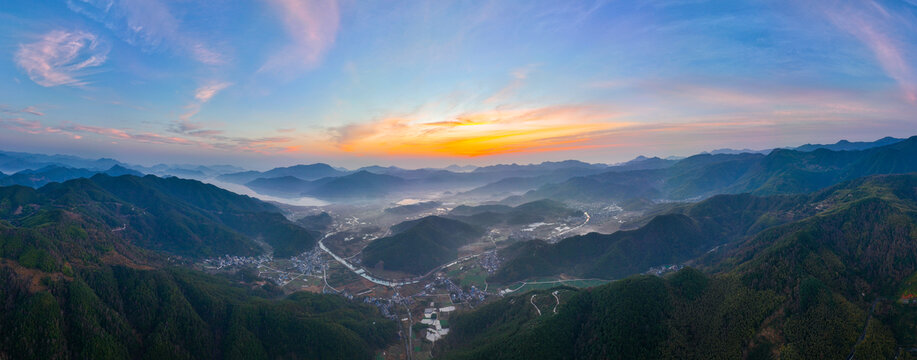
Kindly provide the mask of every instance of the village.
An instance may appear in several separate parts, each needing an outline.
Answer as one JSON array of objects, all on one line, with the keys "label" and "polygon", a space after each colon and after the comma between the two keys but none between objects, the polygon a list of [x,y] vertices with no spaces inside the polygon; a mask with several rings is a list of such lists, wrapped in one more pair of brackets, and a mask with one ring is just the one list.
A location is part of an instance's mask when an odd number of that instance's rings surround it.
[{"label": "village", "polygon": [[[410,352],[415,359],[426,358],[435,344],[449,334],[450,328],[449,318],[453,313],[474,309],[494,300],[538,284],[534,283],[496,288],[485,280],[500,268],[503,261],[498,249],[516,241],[538,238],[553,241],[582,231],[590,222],[590,214],[583,211],[583,216],[544,221],[519,226],[490,228],[478,242],[463,249],[464,254],[457,259],[441,266],[422,276],[387,278],[390,274],[380,275],[373,269],[367,269],[360,262],[360,246],[386,234],[381,229],[387,226],[353,216],[341,216],[319,240],[314,248],[287,259],[275,258],[269,254],[256,257],[223,256],[200,261],[201,268],[214,273],[252,272],[261,281],[273,284],[286,293],[301,291],[336,294],[378,308],[383,316],[399,323],[404,345],[399,352]],[[619,209],[605,209],[601,214],[605,216]],[[442,208],[433,211],[443,214]]]}]

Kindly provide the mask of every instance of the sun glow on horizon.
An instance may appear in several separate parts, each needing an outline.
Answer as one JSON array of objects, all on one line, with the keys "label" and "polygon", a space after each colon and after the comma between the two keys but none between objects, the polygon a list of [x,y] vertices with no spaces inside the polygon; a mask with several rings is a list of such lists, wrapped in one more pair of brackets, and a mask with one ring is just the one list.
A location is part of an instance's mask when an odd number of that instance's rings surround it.
[{"label": "sun glow on horizon", "polygon": [[330,146],[341,151],[358,155],[474,157],[515,153],[526,153],[594,147],[590,142],[597,134],[633,125],[634,123],[615,121],[617,114],[584,107],[568,106],[513,110],[499,110],[462,114],[452,120],[438,121],[427,121],[409,118],[388,118],[366,124],[352,125],[336,129]]},{"label": "sun glow on horizon", "polygon": [[917,3],[906,1],[759,2],[753,1],[660,3],[592,1],[504,1],[481,4],[447,1],[346,2],[338,0],[288,0],[209,2],[111,0],[51,2],[10,1],[1,8],[0,72],[7,81],[0,88],[0,142],[6,150],[67,152],[153,163],[174,161],[247,162],[257,166],[319,160],[358,165],[396,161],[408,166],[448,163],[538,162],[544,158],[595,161],[625,161],[637,155],[689,154],[724,147],[772,148],[803,142],[863,141],[913,131],[917,96]]}]

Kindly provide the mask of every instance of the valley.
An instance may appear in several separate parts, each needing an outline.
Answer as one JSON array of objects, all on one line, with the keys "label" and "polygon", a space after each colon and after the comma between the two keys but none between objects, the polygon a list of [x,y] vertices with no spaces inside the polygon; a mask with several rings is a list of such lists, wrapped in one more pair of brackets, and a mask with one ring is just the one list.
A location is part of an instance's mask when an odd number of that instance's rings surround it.
[{"label": "valley", "polygon": [[[535,193],[596,177],[654,176],[652,171],[682,172],[681,167],[704,174],[736,160],[731,155],[660,163],[630,171],[627,165],[606,166],[605,174],[553,178],[559,182],[482,201],[480,191],[467,198],[444,190],[454,182],[408,191],[385,189],[372,199],[361,196],[316,203],[299,202],[300,194],[287,195],[252,185],[252,196],[240,195],[211,184],[177,178],[98,173],[37,187],[0,187],[2,228],[12,239],[67,238],[71,244],[43,240],[10,250],[6,268],[33,282],[44,272],[62,273],[57,282],[91,280],[100,271],[182,269],[196,275],[175,275],[187,295],[203,301],[219,294],[199,287],[210,281],[221,291],[242,292],[271,303],[306,293],[358,306],[376,315],[352,317],[354,329],[386,325],[380,340],[359,350],[385,359],[483,358],[555,351],[531,346],[579,339],[561,337],[548,341],[541,332],[571,326],[585,312],[620,302],[625,320],[637,303],[631,297],[660,299],[640,305],[640,313],[658,317],[664,328],[645,329],[609,342],[584,345],[580,351],[610,351],[606,347],[644,335],[648,340],[635,353],[666,357],[692,348],[667,332],[695,316],[708,316],[701,307],[710,305],[734,319],[743,319],[743,336],[716,351],[821,351],[858,354],[881,332],[884,341],[908,342],[907,330],[917,250],[907,239],[914,234],[917,180],[913,174],[893,175],[892,168],[870,167],[870,174],[803,193],[777,186],[778,193],[692,194],[691,199],[662,198],[672,181],[643,183],[645,190],[623,193],[607,192],[605,197],[560,196],[532,200]],[[917,152],[912,139],[840,155],[834,166],[848,168],[859,159],[893,152],[897,157]],[[815,350],[809,346],[826,340],[806,339],[796,323],[813,321],[843,324],[850,334],[830,331],[832,347]],[[762,172],[756,165],[714,181],[728,188]],[[825,308],[838,307],[851,319],[868,313],[869,323],[816,318]],[[796,154],[793,161],[767,171],[779,177],[796,176],[785,170],[813,162],[810,155]],[[553,173],[572,163],[550,163],[526,167],[528,173]],[[785,158],[786,149],[753,156],[754,162],[769,163],[772,157]],[[426,170],[413,181],[429,176],[470,178],[466,175]],[[917,169],[911,158],[894,162],[894,171]],[[756,297],[747,308],[722,308],[732,301],[747,302]],[[213,276],[190,286],[182,276]],[[609,296],[616,300],[589,305],[595,296]],[[468,333],[481,325],[486,328],[484,338]],[[498,175],[482,170],[484,182]],[[503,315],[476,319],[492,310]],[[758,346],[739,345],[750,338]],[[230,303],[242,307],[244,296]],[[342,178],[352,174],[336,168]],[[105,287],[92,290],[104,296]],[[881,255],[894,259],[883,264]],[[296,169],[329,169],[317,166]]]},{"label": "valley", "polygon": [[186,360],[209,359],[248,360],[607,360],[916,360],[917,349],[917,0],[420,1],[270,0],[208,1],[129,0],[1,1],[0,10],[0,360]]},{"label": "valley", "polygon": [[[558,286],[589,287],[605,284],[608,280],[586,279],[566,279],[534,281],[518,284],[490,284],[487,280],[503,263],[498,251],[516,242],[537,238],[558,240],[566,236],[577,233],[590,224],[591,216],[585,212],[562,218],[540,218],[534,223],[499,224],[474,234],[470,242],[457,248],[455,257],[436,263],[436,266],[421,273],[409,273],[363,265],[363,250],[375,241],[390,235],[397,228],[406,222],[422,220],[432,216],[446,216],[452,212],[466,216],[476,211],[461,208],[456,212],[453,205],[439,204],[436,208],[425,209],[402,216],[393,216],[387,208],[371,211],[364,206],[357,210],[347,206],[323,207],[294,207],[297,213],[331,213],[333,221],[329,224],[314,249],[289,258],[276,258],[264,255],[257,257],[222,257],[201,260],[196,267],[214,274],[248,271],[259,279],[273,283],[286,293],[291,294],[300,291],[339,295],[376,306],[390,320],[422,324],[424,311],[432,302],[441,307],[449,307],[455,311],[468,311],[515,292],[526,292],[532,289]],[[432,344],[424,340],[425,334],[420,332],[416,343],[422,350],[416,352],[428,351]],[[439,319],[444,329],[448,329],[448,314],[441,314]],[[418,251],[415,256],[425,256],[423,251]],[[577,213],[571,210],[564,210],[560,213]],[[399,353],[394,349],[389,349],[389,353]],[[446,226],[443,222],[435,225]],[[530,205],[521,208],[535,207]]]}]

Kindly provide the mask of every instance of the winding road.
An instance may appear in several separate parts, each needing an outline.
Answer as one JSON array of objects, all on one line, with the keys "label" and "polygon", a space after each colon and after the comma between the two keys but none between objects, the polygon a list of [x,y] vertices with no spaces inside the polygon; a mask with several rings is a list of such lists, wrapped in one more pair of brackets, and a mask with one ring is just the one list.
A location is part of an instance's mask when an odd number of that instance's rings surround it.
[{"label": "winding road", "polygon": [[577,226],[558,233],[558,234],[554,235],[554,237],[559,237],[574,230],[581,228],[587,224],[588,224],[591,218],[587,211],[583,211],[583,214],[584,212],[586,218],[584,222],[581,224]]},{"label": "winding road", "polygon": [[556,290],[552,292],[552,294],[554,297],[556,301],[556,303],[553,309],[553,313],[557,314],[557,307],[559,306],[560,302],[558,296],[557,297],[558,291]]},{"label": "winding road", "polygon": [[420,281],[419,280],[399,281],[391,281],[374,277],[367,272],[366,270],[353,265],[343,258],[334,253],[323,244],[323,241],[328,235],[319,240],[318,244],[321,250],[332,256],[338,262],[353,272],[367,280],[376,284],[390,287],[399,286],[417,283]]},{"label": "winding road", "polygon": [[[352,258],[360,252],[347,258],[344,258],[332,252],[329,248],[324,245],[323,241],[330,236],[337,232],[332,232],[324,235],[318,242],[320,249],[334,258],[338,262],[356,274],[373,283],[380,285],[391,287],[419,283],[421,279],[425,278],[436,272],[454,265],[477,257],[486,253],[486,251],[481,253],[465,256],[433,269],[415,280],[409,280],[399,281],[382,279],[373,276],[366,270],[350,263],[348,259]],[[583,223],[575,227],[562,232],[561,234],[583,227],[589,222],[591,218],[588,212],[584,211],[586,218]],[[532,282],[533,285],[539,282]]]},{"label": "winding road", "polygon": [[857,346],[864,341],[868,330],[869,323],[872,317],[877,304],[880,299],[878,298],[873,301],[869,310],[868,316],[863,329],[859,337],[855,343],[848,356],[846,360],[853,360],[855,355],[855,351]]},{"label": "winding road", "polygon": [[606,281],[610,281],[603,279],[590,278],[588,279],[567,279],[547,281],[521,282],[521,285],[515,289],[510,289],[508,288],[504,290],[504,294],[507,294],[518,291],[526,285],[531,284],[545,284],[560,283],[576,281],[587,281],[591,280]]}]

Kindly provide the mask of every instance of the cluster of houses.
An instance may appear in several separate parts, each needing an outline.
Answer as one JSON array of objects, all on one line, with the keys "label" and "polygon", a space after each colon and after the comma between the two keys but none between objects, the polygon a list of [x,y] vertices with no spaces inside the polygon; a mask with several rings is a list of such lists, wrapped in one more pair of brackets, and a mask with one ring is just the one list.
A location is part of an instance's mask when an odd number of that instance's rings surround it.
[{"label": "cluster of houses", "polygon": [[455,306],[448,306],[439,308],[433,307],[435,303],[430,303],[430,306],[424,310],[424,317],[420,322],[430,326],[425,330],[427,331],[425,337],[429,342],[434,342],[440,339],[449,333],[449,329],[444,327],[443,326],[443,320],[439,317],[443,314],[455,311]]},{"label": "cluster of houses", "polygon": [[265,254],[257,257],[249,257],[225,255],[220,257],[207,259],[203,260],[204,265],[215,270],[221,270],[225,268],[233,268],[252,265],[256,266],[265,263],[273,261],[273,256],[269,254]]}]

